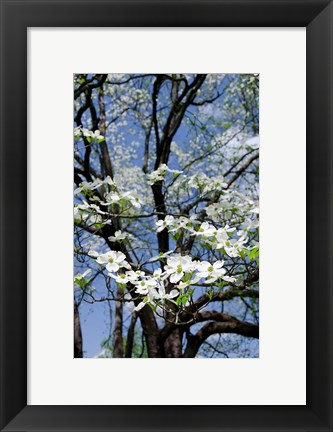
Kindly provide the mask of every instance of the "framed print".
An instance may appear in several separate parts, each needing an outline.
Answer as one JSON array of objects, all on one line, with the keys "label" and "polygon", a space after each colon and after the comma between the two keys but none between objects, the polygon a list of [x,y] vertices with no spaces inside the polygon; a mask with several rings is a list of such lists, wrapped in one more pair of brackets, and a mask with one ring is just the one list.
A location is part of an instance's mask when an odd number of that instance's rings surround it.
[{"label": "framed print", "polygon": [[[121,384],[125,375],[125,383],[134,383],[139,375],[147,376],[157,374],[161,367],[165,377],[172,376],[174,367],[182,378],[182,385],[190,391],[187,397],[187,404],[239,405],[254,404],[305,404],[305,303],[305,268],[305,92],[305,29],[285,29],[282,35],[280,30],[250,29],[246,30],[228,29],[201,29],[200,33],[195,30],[163,29],[102,29],[83,31],[79,29],[58,31],[50,29],[29,29],[28,37],[29,55],[28,71],[29,81],[29,94],[34,94],[34,98],[29,97],[30,128],[28,137],[30,168],[29,184],[31,193],[30,198],[30,235],[35,239],[29,245],[30,268],[29,291],[29,317],[28,325],[30,337],[28,355],[28,362],[30,382],[28,398],[30,405],[67,403],[112,405],[137,404],[138,393],[134,392],[129,395],[126,386]],[[244,138],[240,135],[246,135],[246,148],[251,140],[254,156],[258,141],[256,112],[253,117],[256,130],[250,128],[243,132],[244,115],[239,115],[238,111],[235,119],[232,108],[224,111],[223,115],[226,119],[222,125],[228,122],[229,110],[232,115],[229,128],[221,135],[221,127],[218,123],[221,118],[220,110],[226,108],[220,103],[230,95],[229,87],[239,91],[241,84],[246,83],[246,88],[254,86],[249,95],[253,103],[254,110],[257,110],[257,90],[260,82],[260,135],[261,139],[260,152],[260,208],[261,212],[260,227],[260,241],[262,252],[259,259],[263,265],[260,274],[260,306],[263,312],[260,316],[260,347],[258,338],[235,333],[231,334],[224,333],[223,349],[217,347],[218,351],[226,353],[224,362],[221,354],[216,352],[211,360],[216,344],[221,345],[221,340],[207,340],[210,345],[203,343],[203,348],[209,351],[205,356],[199,351],[195,353],[196,359],[185,357],[188,335],[194,335],[205,323],[212,327],[210,323],[216,320],[194,324],[192,320],[178,320],[178,326],[192,326],[182,337],[182,353],[166,361],[164,356],[169,350],[163,345],[152,342],[149,352],[145,351],[146,343],[142,344],[142,335],[133,346],[138,350],[133,353],[129,349],[125,355],[132,356],[113,361],[97,360],[93,357],[109,357],[114,355],[113,350],[115,334],[113,330],[115,313],[113,296],[115,272],[103,273],[107,279],[90,282],[94,289],[87,291],[78,284],[86,284],[84,275],[91,265],[93,270],[106,272],[93,256],[100,248],[108,252],[108,246],[95,244],[95,237],[84,239],[81,225],[86,203],[90,202],[96,210],[96,201],[84,197],[80,190],[84,185],[81,178],[75,186],[75,208],[76,232],[80,238],[76,246],[77,250],[93,241],[92,248],[75,257],[75,269],[73,277],[72,255],[73,251],[71,227],[67,221],[71,218],[73,197],[69,195],[68,185],[72,179],[73,169],[72,156],[68,150],[72,149],[71,134],[67,133],[59,140],[58,134],[48,134],[48,118],[57,118],[58,131],[73,129],[70,122],[72,105],[72,70],[86,71],[90,69],[89,58],[84,55],[84,51],[79,52],[77,47],[74,60],[79,60],[79,64],[73,65],[73,54],[78,38],[88,52],[94,49],[96,58],[94,62],[96,70],[120,71],[125,70],[132,73],[128,78],[109,73],[103,85],[104,92],[118,91],[118,84],[125,101],[129,99],[131,93],[123,82],[130,78],[130,86],[146,86],[148,92],[155,77],[146,73],[152,69],[159,78],[170,66],[170,56],[176,62],[172,71],[181,73],[185,70],[200,71],[202,62],[211,73],[204,78],[200,95],[213,91],[224,83],[228,83],[225,92],[216,101],[209,104],[217,113],[214,117],[210,115],[205,118],[205,112],[198,108],[193,124],[200,124],[200,133],[204,136],[208,135],[208,131],[203,133],[201,126],[205,124],[208,129],[214,128],[214,136],[208,139],[214,146],[214,155],[221,157],[217,140],[223,144],[223,155],[232,148],[244,147]],[[125,276],[139,276],[139,281],[153,284],[150,293],[154,295],[160,291],[161,286],[156,284],[164,281],[151,280],[146,270],[157,268],[159,256],[153,241],[156,235],[154,224],[156,214],[149,216],[152,212],[147,209],[146,196],[152,198],[149,191],[154,184],[151,156],[148,175],[141,174],[142,158],[138,157],[128,159],[129,155],[143,142],[139,131],[132,137],[128,136],[123,145],[122,138],[114,128],[119,126],[117,120],[112,123],[112,135],[106,134],[106,143],[111,146],[112,163],[115,176],[105,181],[122,185],[121,193],[125,198],[131,196],[141,197],[134,207],[137,215],[144,210],[144,225],[149,224],[148,232],[151,239],[150,243],[154,253],[146,246],[136,249],[135,253],[139,257],[146,251],[151,255],[143,259],[146,263],[137,275],[127,268]],[[181,289],[184,295],[194,288],[192,304],[196,302],[196,298],[204,295],[205,302],[200,312],[221,312],[220,307],[224,303],[224,315],[214,314],[215,318],[224,319],[236,318],[240,322],[256,325],[252,328],[246,324],[246,328],[258,329],[258,297],[250,298],[249,294],[258,295],[258,281],[254,280],[250,285],[253,291],[236,289],[228,284],[219,288],[215,282],[207,284],[199,282],[192,287],[180,288],[177,282],[170,282],[172,287],[169,291]],[[217,168],[213,160],[208,164],[204,153],[200,153],[201,168],[205,175],[187,171],[180,173],[174,170],[183,171],[183,162],[175,163],[172,148],[167,166],[173,172],[166,172],[164,183],[174,180],[176,188],[186,177],[190,187],[186,192],[191,200],[198,195],[197,182],[221,181],[221,177],[216,170],[221,170],[225,173],[230,167],[223,168],[224,162],[220,161]],[[77,320],[80,324],[84,359],[72,360],[73,352],[72,333],[67,330],[72,327],[72,310],[65,307],[60,322],[58,318],[60,305],[72,303],[68,285],[74,276],[79,278],[75,286],[75,294],[78,306]],[[169,404],[172,399],[174,405],[183,403],[181,393],[174,394],[173,381],[167,379],[163,387],[163,392],[150,393],[149,387],[141,387],[140,392],[140,400],[142,404]],[[281,286],[278,279],[271,281],[270,272],[276,272],[275,264],[284,253],[284,244],[275,240],[284,236],[290,237],[299,247],[299,252],[292,261],[284,262],[284,277],[289,281]],[[220,266],[222,261],[207,254],[221,254],[219,250],[215,251],[216,242],[210,236],[206,258],[202,256],[201,246],[195,242],[191,250],[198,250],[194,255],[181,254],[189,265],[201,265],[198,261],[213,262]],[[180,127],[189,129],[189,133],[176,133],[172,141],[181,148],[188,148],[185,155],[191,156],[193,126],[182,122]],[[182,213],[173,211],[171,220],[189,223],[189,228],[182,238],[193,239],[194,227],[199,228],[193,212],[187,220],[183,209]],[[49,213],[47,218],[41,219],[38,215],[43,213],[43,201],[39,199],[40,195],[47,195],[49,190],[53,190],[52,195],[57,203],[57,212]],[[253,311],[244,316],[247,306],[238,305],[231,299],[220,302],[219,292],[223,293],[232,288],[233,295],[242,293],[247,304],[254,306]],[[129,323],[133,313],[128,309],[133,306],[126,295],[122,312],[122,333],[123,341],[128,339]],[[40,110],[45,104],[43,89],[49,86],[43,79],[51,76],[56,69],[56,78],[53,82],[52,104],[45,110]],[[39,254],[45,248],[43,232],[47,232],[49,223],[60,233],[52,238],[52,250],[47,254]],[[44,135],[48,136],[48,146],[58,149],[52,158],[52,165],[46,165],[39,159],[45,150]],[[198,214],[204,227],[224,228],[226,224],[220,222],[220,216],[206,219]],[[296,322],[291,330],[282,326],[288,323],[279,320],[280,310],[295,317]],[[253,206],[257,206],[257,196],[245,206],[249,212],[247,220],[256,223],[259,213],[252,213]],[[205,392],[206,381],[214,380],[217,388],[224,386],[225,393]],[[109,57],[104,56],[103,46],[95,48],[101,38],[107,46],[113,46],[112,63]],[[49,304],[54,302],[54,292],[61,301],[58,307],[45,310],[40,304],[39,298]],[[57,277],[49,279],[48,271],[50,258],[62,271],[57,273]],[[105,104],[106,122],[119,116],[112,114],[109,92]],[[252,172],[259,160],[250,153],[244,162],[250,163],[248,170]],[[162,334],[165,325],[163,321],[163,311],[156,310],[159,330]],[[116,240],[116,233],[107,235],[107,240],[114,243],[110,252],[119,252]],[[167,252],[161,267],[169,266],[168,259],[177,257],[177,253],[172,250]],[[287,224],[284,218],[287,214],[297,220],[298,231],[293,230],[293,224]],[[188,46],[186,55],[175,47],[181,38]],[[99,144],[94,137],[91,141],[91,160],[93,164],[94,153]],[[271,370],[275,363],[284,371],[283,377],[279,374],[272,376]],[[161,87],[162,92],[168,92],[171,77],[166,74],[166,79]],[[223,261],[243,262],[241,257],[227,257],[222,250]],[[235,232],[230,220],[230,240],[236,239],[242,227]],[[223,196],[227,199],[234,188],[222,185]],[[41,373],[44,369],[46,356],[49,368],[55,369],[52,375]],[[76,151],[82,152],[82,137],[78,136],[75,140]],[[193,375],[198,375],[205,369],[205,379],[198,382],[192,379]],[[204,192],[202,186],[202,198],[207,199],[211,194],[208,183]],[[117,189],[113,189],[103,202],[107,202],[112,197],[118,197]],[[110,335],[109,341],[101,346],[101,339],[105,337],[98,329],[104,330],[105,335]],[[46,174],[42,172],[47,166],[48,184],[40,184],[40,178],[44,178]],[[201,46],[205,47],[205,54],[196,57],[196,49]],[[201,141],[199,136],[199,151],[211,152]],[[132,295],[140,294],[143,304],[146,299],[144,294],[135,293],[137,284],[133,284]],[[257,269],[257,262],[249,259],[248,269]],[[86,133],[86,123],[74,131],[80,134]],[[238,389],[242,382],[247,382],[245,387],[249,392],[243,389],[241,398]],[[279,107],[284,104],[284,97],[288,93],[288,104],[282,112]],[[199,74],[188,73],[184,79],[191,81]],[[256,56],[246,50],[248,45],[256,47]],[[155,134],[151,134],[150,151],[154,152],[154,140]],[[224,45],[223,56],[216,56],[220,45]],[[214,301],[210,302],[205,293],[210,292],[215,296]],[[120,126],[125,133],[130,129],[130,115],[128,125]],[[140,320],[134,327],[135,331],[141,334]],[[195,113],[196,104],[188,108],[187,113]],[[239,208],[243,208],[237,204],[235,208],[239,214],[237,221],[242,219]],[[130,186],[130,173],[134,168],[133,185]],[[131,207],[123,201],[123,211],[128,211]],[[279,210],[285,206],[290,211],[284,215]],[[111,386],[118,388],[116,393],[106,391]],[[241,72],[260,70],[260,75]],[[276,167],[284,165],[283,177]],[[291,174],[295,178],[291,189],[289,182]],[[43,289],[45,278],[49,280],[47,290]],[[179,308],[182,317],[188,305]],[[230,144],[224,136],[231,131]],[[283,57],[276,55],[276,48],[283,52]],[[97,216],[106,215],[105,209],[101,209]],[[288,383],[290,391],[285,395],[284,388]],[[288,74],[283,66],[283,59],[288,65]],[[60,178],[56,171],[60,165],[62,167]],[[175,240],[169,232],[169,245]],[[89,120],[89,113],[86,112],[83,121]],[[131,165],[137,163],[141,170],[137,170]],[[82,97],[74,103],[80,107]],[[236,173],[225,174],[225,178],[232,177]],[[99,88],[93,89],[94,100]],[[131,229],[131,235],[136,236],[137,230]],[[193,274],[191,281],[198,277],[198,272]],[[299,272],[293,272],[294,265],[298,266]],[[205,368],[205,364],[210,359],[210,368]],[[107,315],[103,315],[103,306],[107,308]],[[243,324],[239,324],[233,331],[238,331]],[[67,386],[66,395],[62,394],[64,386]],[[122,295],[130,294],[126,287]],[[105,382],[102,389],[98,386],[101,381]],[[277,131],[279,124],[283,124],[283,129]],[[169,302],[164,303],[159,308],[167,307]],[[46,321],[50,322],[47,328],[42,324]],[[128,260],[135,265],[135,257]],[[125,170],[120,160],[128,165]],[[289,336],[288,340],[283,336],[287,331]],[[283,158],[284,153],[289,155],[287,160]],[[84,383],[80,378],[83,373],[85,377]],[[251,232],[251,236],[256,233],[256,227]],[[132,247],[122,242],[122,247]],[[160,348],[154,352],[152,345]],[[273,49],[267,54],[267,46]],[[152,98],[149,94],[146,98],[149,102]],[[168,317],[168,324],[172,325],[172,320]],[[38,59],[41,51],[42,64]],[[177,301],[179,295],[170,299]],[[244,197],[251,196],[249,190]],[[290,355],[283,355],[286,349]],[[152,58],[151,49],[156,53]],[[119,122],[125,121],[120,115]],[[288,296],[288,304],[283,300]],[[243,346],[237,347],[239,340]],[[247,44],[243,43],[246,34]],[[74,390],[83,386],[81,391]],[[93,393],[94,399],[88,399]],[[117,96],[115,103],[120,103]],[[268,198],[274,196],[273,202]],[[257,54],[263,51],[266,55]],[[41,346],[40,339],[45,341]],[[106,179],[102,175],[100,181]],[[218,237],[223,233],[219,230]],[[210,313],[207,317],[214,318]],[[65,45],[60,40],[66,40]],[[163,177],[161,172],[157,177]],[[257,189],[257,179],[254,184]],[[297,195],[292,191],[297,189]],[[304,279],[301,283],[301,273]],[[89,388],[89,393],[83,390]],[[141,314],[146,311],[143,307]],[[127,162],[122,159],[123,154]],[[112,188],[119,187],[112,184]],[[237,195],[237,199],[244,195]],[[279,327],[274,324],[280,322]],[[51,329],[55,323],[55,330]],[[225,73],[219,74],[222,69]],[[236,151],[243,152],[242,148]],[[123,61],[128,61],[124,66]],[[61,64],[61,69],[56,67]],[[102,326],[105,319],[106,325]],[[274,387],[274,392],[269,391]],[[239,125],[235,124],[236,119]]]},{"label": "framed print", "polygon": [[[331,430],[332,398],[331,370],[332,254],[331,195],[332,157],[332,8],[331,1],[251,2],[88,1],[26,1],[2,1],[1,160],[1,426],[2,430],[254,430]],[[86,314],[80,305],[81,295],[91,308],[107,299],[116,301],[110,309],[112,335],[98,352],[103,330],[98,333],[98,313]],[[72,241],[73,169],[74,173],[75,270],[76,332],[73,354],[73,245]],[[191,168],[190,157],[203,160],[201,150],[218,153],[222,141],[224,158]],[[258,136],[260,140],[260,304],[258,299],[258,188]],[[218,299],[250,288],[253,296],[243,296],[231,309]],[[150,149],[158,142],[156,154],[140,153],[141,131],[150,130],[145,142]],[[81,229],[102,236],[106,244],[82,236]],[[213,335],[230,333],[245,339],[209,339]],[[155,315],[158,326],[158,339],[147,320]],[[114,155],[113,168],[107,165],[107,149]],[[169,188],[179,202],[167,201]],[[74,169],[73,164],[73,98],[74,103]],[[195,292],[199,280],[203,291]],[[185,214],[186,201],[192,208]],[[201,144],[209,133],[209,143]],[[77,336],[81,332],[84,348]],[[152,191],[152,209],[148,197]]]}]

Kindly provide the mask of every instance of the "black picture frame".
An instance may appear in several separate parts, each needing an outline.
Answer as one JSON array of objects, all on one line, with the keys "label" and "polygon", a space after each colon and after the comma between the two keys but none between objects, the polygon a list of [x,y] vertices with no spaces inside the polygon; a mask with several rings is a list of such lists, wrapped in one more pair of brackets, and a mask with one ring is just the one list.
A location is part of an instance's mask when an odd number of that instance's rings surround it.
[{"label": "black picture frame", "polygon": [[[332,313],[332,92],[332,0],[196,0],[170,1],[127,0],[117,1],[83,0],[79,1],[43,0],[1,0],[1,206],[1,272],[0,306],[1,310],[1,342],[0,371],[1,375],[0,426],[2,431],[234,431],[332,431]],[[27,406],[27,204],[27,27],[129,27],[306,27],[307,37],[307,89],[307,276],[307,406],[186,406],[186,389],[184,389],[184,406]],[[292,325],[293,317],[283,317]]]}]

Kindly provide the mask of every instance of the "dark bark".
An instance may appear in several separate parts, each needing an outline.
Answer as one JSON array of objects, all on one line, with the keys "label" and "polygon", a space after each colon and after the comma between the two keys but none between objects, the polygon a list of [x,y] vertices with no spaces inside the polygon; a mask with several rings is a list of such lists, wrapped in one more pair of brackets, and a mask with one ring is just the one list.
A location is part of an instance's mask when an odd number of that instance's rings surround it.
[{"label": "dark bark", "polygon": [[160,140],[158,123],[157,116],[157,100],[158,94],[164,80],[163,75],[157,75],[153,86],[152,101],[152,105],[153,109],[152,116],[155,134],[156,140],[156,150],[157,160],[159,159],[160,155]]},{"label": "dark bark", "polygon": [[[154,197],[155,207],[156,212],[158,212],[158,220],[164,220],[167,213],[166,207],[164,199],[164,195],[162,191],[162,182],[158,182],[152,185],[152,189]],[[157,234],[159,251],[163,253],[167,252],[169,249],[169,236],[168,231],[165,229],[158,233]]]},{"label": "dark bark", "polygon": [[[179,127],[187,109],[194,100],[198,90],[202,85],[207,75],[197,75],[192,84],[186,86],[177,99],[174,93],[176,84],[173,85],[173,92],[172,99],[176,100],[171,109],[163,129],[161,140],[157,135],[158,140],[156,143],[156,155],[155,170],[162,164],[167,164],[169,158],[171,143]],[[155,130],[158,130],[157,120],[155,120]]]},{"label": "dark bark", "polygon": [[[123,356],[123,336],[122,332],[123,322],[123,305],[121,301],[116,301],[115,312],[114,335],[114,347],[113,356],[116,358],[122,358]],[[118,286],[117,293],[117,298],[121,298],[123,294],[122,290]]]},{"label": "dark bark", "polygon": [[[92,182],[92,177],[90,171],[90,160],[91,148],[90,144],[84,136],[83,139],[85,147],[85,151],[83,163],[84,174],[88,181]],[[91,105],[91,90],[88,90],[85,95],[85,102],[79,109],[74,119],[77,125],[78,126],[82,126],[82,117],[86,110],[88,110]]]},{"label": "dark bark", "polygon": [[[101,167],[104,172],[105,176],[109,176],[113,179],[114,174],[110,156],[106,142],[106,138],[100,142],[101,156],[102,154],[101,163]],[[105,138],[106,134],[106,117],[105,106],[103,86],[99,88],[98,98],[99,102],[100,118],[99,129],[101,133]]]},{"label": "dark bark", "polygon": [[182,330],[178,327],[179,328],[175,328],[165,341],[165,357],[172,358],[178,358],[182,357]]},{"label": "dark bark", "polygon": [[[96,75],[89,80],[88,80],[77,89],[74,92],[74,99],[77,99],[81,94],[87,90],[91,90],[95,88],[100,87],[105,81],[107,77],[107,74],[99,74],[101,75]],[[96,81],[96,82],[93,81],[97,80]]]},{"label": "dark bark", "polygon": [[146,305],[139,313],[141,324],[145,337],[147,345],[148,357],[153,358],[157,358],[164,357],[163,352],[160,346],[159,331],[153,311]]},{"label": "dark bark", "polygon": [[137,319],[137,314],[134,312],[131,318],[131,322],[129,327],[128,330],[126,343],[125,354],[125,358],[131,358],[133,349],[134,339],[135,327]]},{"label": "dark bark", "polygon": [[153,120],[151,120],[151,122],[149,126],[145,131],[145,142],[144,149],[145,147],[144,154],[144,161],[142,170],[146,175],[148,172],[149,153],[149,144],[152,128],[153,124]]},{"label": "dark bark", "polygon": [[80,318],[77,304],[74,301],[74,358],[83,358],[82,339],[82,334],[81,329]]}]

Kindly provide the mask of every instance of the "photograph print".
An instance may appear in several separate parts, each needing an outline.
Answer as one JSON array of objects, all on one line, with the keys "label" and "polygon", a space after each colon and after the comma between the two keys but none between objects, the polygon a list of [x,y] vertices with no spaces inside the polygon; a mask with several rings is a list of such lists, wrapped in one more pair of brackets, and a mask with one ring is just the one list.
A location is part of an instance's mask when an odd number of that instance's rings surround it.
[{"label": "photograph print", "polygon": [[259,357],[259,73],[225,74],[168,73],[162,74],[141,73],[79,74],[74,74],[74,194],[74,302],[74,358],[193,358],[218,359]]}]

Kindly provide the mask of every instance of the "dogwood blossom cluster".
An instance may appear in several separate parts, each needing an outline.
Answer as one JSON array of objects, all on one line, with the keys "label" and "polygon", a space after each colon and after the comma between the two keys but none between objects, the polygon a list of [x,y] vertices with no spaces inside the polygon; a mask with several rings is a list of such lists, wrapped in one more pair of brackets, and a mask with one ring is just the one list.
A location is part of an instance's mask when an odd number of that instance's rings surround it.
[{"label": "dogwood blossom cluster", "polygon": [[149,174],[146,175],[149,184],[152,185],[157,182],[159,181],[163,181],[167,173],[172,173],[176,176],[181,175],[182,171],[170,169],[166,164],[161,164],[158,168],[158,169]]},{"label": "dogwood blossom cluster", "polygon": [[112,250],[108,252],[100,254],[95,251],[88,252],[90,256],[95,258],[96,262],[108,272],[108,277],[115,280],[116,283],[132,292],[135,298],[141,300],[135,308],[137,312],[148,303],[153,306],[157,305],[163,309],[163,303],[167,300],[177,299],[180,296],[187,299],[186,293],[188,288],[197,284],[211,285],[219,281],[230,283],[236,282],[235,278],[227,275],[223,260],[212,263],[207,261],[193,260],[191,256],[177,254],[167,257],[166,263],[163,267],[151,272],[140,270],[133,270],[131,264],[127,261],[124,253]]},{"label": "dogwood blossom cluster", "polygon": [[74,137],[77,138],[84,137],[90,142],[93,140],[97,140],[95,141],[100,142],[104,140],[104,136],[102,135],[101,134],[99,130],[91,131],[87,129],[80,126],[74,128]]},{"label": "dogwood blossom cluster", "polygon": [[83,181],[78,188],[75,189],[74,194],[75,195],[77,195],[81,193],[85,195],[91,195],[93,191],[99,188],[104,185],[115,186],[115,184],[109,175],[103,180],[96,178],[95,180],[91,182]]},{"label": "dogwood blossom cluster", "polygon": [[167,228],[168,232],[173,233],[174,233],[182,229],[187,229],[191,231],[193,228],[195,223],[197,223],[196,218],[198,217],[194,214],[189,217],[182,216],[178,217],[175,217],[171,215],[167,215],[164,219],[165,220],[161,219],[156,222],[156,232],[160,232]]},{"label": "dogwood blossom cluster", "polygon": [[130,191],[122,193],[116,192],[111,192],[105,195],[105,201],[107,202],[102,202],[102,204],[106,205],[113,204],[117,204],[123,202],[127,202],[131,204],[133,206],[137,208],[140,208],[142,204],[141,203],[138,197],[134,192],[128,192]]},{"label": "dogwood blossom cluster", "polygon": [[126,201],[136,208],[140,208],[142,204],[136,193],[128,191],[124,192],[120,192],[116,190],[117,188],[115,183],[108,175],[103,181],[97,178],[92,182],[87,182],[85,181],[80,184],[78,188],[74,190],[74,195],[82,194],[86,196],[90,196],[94,193],[92,192],[104,185],[108,185],[111,186],[112,191],[104,191],[104,201],[97,196],[92,197],[94,200],[105,206],[109,206],[111,204],[117,204]]},{"label": "dogwood blossom cluster", "polygon": [[83,201],[83,204],[78,204],[74,206],[74,221],[79,224],[83,222],[86,224],[91,225],[104,223],[105,224],[109,224],[111,223],[107,218],[106,220],[102,217],[108,213],[101,211],[99,207],[93,204],[89,204],[85,201]]},{"label": "dogwood blossom cluster", "polygon": [[[111,205],[120,205],[127,206],[127,208],[140,208],[142,204],[137,194],[129,191],[123,192],[118,191],[115,183],[108,175],[103,181],[98,178],[91,182],[82,182],[74,192],[74,196],[81,194],[88,198],[90,202],[83,200],[82,203],[74,205],[74,221],[79,224],[79,223],[83,222],[91,224],[110,224],[109,209]],[[120,237],[119,231],[115,236],[114,241],[125,239]],[[96,195],[94,191],[99,192]]]},{"label": "dogwood blossom cluster", "polygon": [[[240,230],[235,233],[236,229],[237,228],[226,225],[224,227],[218,228],[208,222],[201,222],[197,221],[195,215],[189,218],[183,217],[176,218],[169,215],[163,220],[156,221],[156,231],[160,232],[166,228],[171,233],[173,233],[180,229],[186,229],[190,236],[195,236],[214,249],[219,250],[224,250],[229,257],[235,257],[240,256],[241,251],[248,241],[247,231]],[[233,232],[239,236],[232,238],[231,236]]]},{"label": "dogwood blossom cluster", "polygon": [[206,194],[213,191],[220,191],[226,188],[227,184],[223,176],[215,176],[212,178],[208,176],[205,173],[201,172],[196,174],[185,179],[186,182],[189,187],[199,190],[202,194]]},{"label": "dogwood blossom cluster", "polygon": [[237,191],[229,190],[222,193],[219,198],[218,202],[208,205],[205,209],[207,216],[211,219],[216,222],[223,220],[234,220],[239,222],[243,222],[259,212],[257,203],[253,199],[246,197],[246,195]]}]

